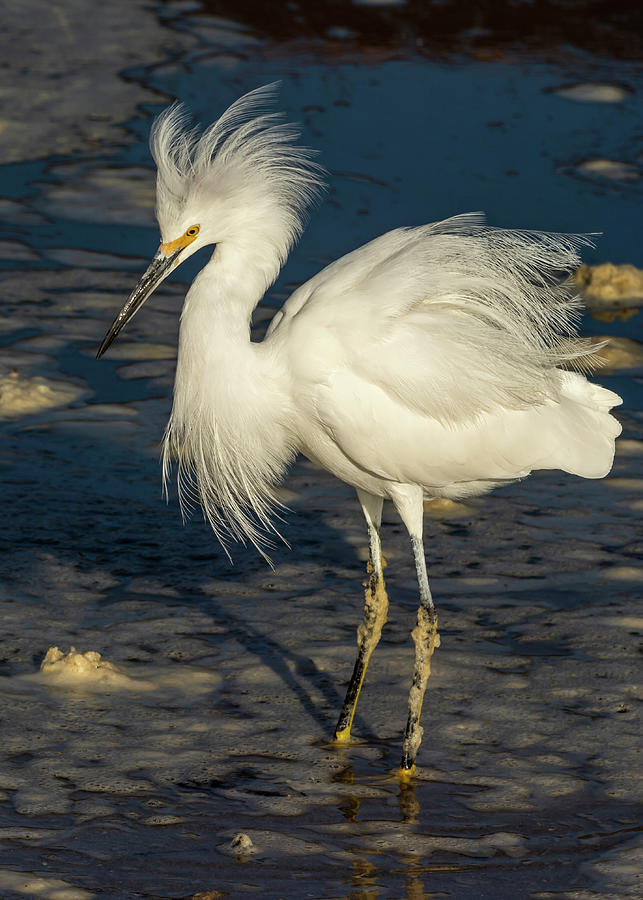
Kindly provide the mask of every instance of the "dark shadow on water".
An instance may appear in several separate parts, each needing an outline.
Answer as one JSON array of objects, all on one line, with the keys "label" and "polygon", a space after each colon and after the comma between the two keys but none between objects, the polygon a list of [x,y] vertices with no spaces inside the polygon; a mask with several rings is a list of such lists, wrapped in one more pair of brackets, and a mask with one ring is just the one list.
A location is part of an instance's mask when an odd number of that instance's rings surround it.
[{"label": "dark shadow on water", "polygon": [[[5,583],[22,588],[26,573],[38,573],[45,557],[47,569],[65,568],[79,575],[101,571],[117,579],[116,585],[97,589],[102,620],[109,618],[108,608],[134,596],[127,588],[133,578],[153,578],[161,587],[153,596],[154,606],[195,605],[212,620],[213,632],[207,639],[214,645],[233,640],[280,676],[284,692],[295,694],[311,719],[330,737],[343,697],[337,680],[318,670],[311,658],[283,645],[251,622],[256,603],[285,604],[311,595],[305,584],[288,590],[265,590],[266,582],[278,584],[278,578],[256,552],[234,546],[235,565],[231,565],[208,526],[197,516],[183,528],[175,499],[168,510],[160,496],[158,462],[136,449],[136,440],[129,438],[126,446],[111,438],[109,424],[101,426],[99,443],[84,435],[82,423],[71,423],[63,429],[43,425],[14,430],[8,440],[16,446],[11,480],[3,486],[4,501],[12,512],[11,535],[6,530],[0,537]],[[321,557],[330,566],[334,560],[355,569],[356,578],[345,590],[361,598],[361,566],[356,561],[354,548],[315,511],[289,512],[287,525],[294,549],[278,548],[276,558],[305,567],[307,551],[316,565]],[[236,584],[248,615],[241,615],[226,604],[226,597],[234,597]],[[311,699],[308,683],[322,694],[330,712]],[[216,586],[205,593],[201,585],[208,581],[225,584],[225,593],[217,597]],[[140,384],[124,382],[121,402],[127,402],[128,389],[140,392]],[[39,662],[47,648],[47,635],[43,634],[43,646],[33,650]],[[314,529],[314,542],[298,544],[297,535],[307,536]],[[350,673],[352,644],[345,662],[345,679]],[[66,587],[53,583],[50,590],[61,591]],[[167,587],[175,596],[163,594]]]}]

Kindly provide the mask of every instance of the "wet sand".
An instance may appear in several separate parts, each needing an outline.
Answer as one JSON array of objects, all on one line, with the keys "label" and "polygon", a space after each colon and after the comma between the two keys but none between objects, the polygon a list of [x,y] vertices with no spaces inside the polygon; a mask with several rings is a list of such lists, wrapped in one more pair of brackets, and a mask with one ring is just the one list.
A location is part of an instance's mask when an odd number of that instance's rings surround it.
[{"label": "wet sand", "polygon": [[[615,468],[606,480],[593,483],[550,471],[466,504],[434,504],[427,509],[426,546],[432,587],[440,615],[441,646],[435,653],[423,719],[425,734],[416,779],[404,787],[395,780],[413,658],[411,637],[417,600],[412,554],[394,511],[385,508],[383,539],[391,607],[380,645],[371,662],[349,745],[338,750],[329,742],[353,663],[367,548],[363,518],[351,489],[300,459],[282,492],[290,510],[273,572],[253,553],[236,548],[233,568],[198,515],[183,528],[175,498],[162,502],[157,448],[169,410],[182,281],[167,282],[100,364],[92,358],[104,332],[154,250],[153,175],[145,144],[151,113],[179,94],[206,120],[245,89],[282,77],[284,105],[330,170],[330,190],[295,256],[257,314],[257,336],[291,288],[331,258],[386,229],[482,206],[496,225],[606,231],[588,263],[643,266],[638,231],[640,181],[581,162],[606,158],[640,166],[631,152],[642,86],[627,61],[432,60],[355,42],[348,48],[276,40],[260,30],[166,3],[158,12],[141,4],[111,4],[96,24],[71,1],[51,7],[33,3],[29,22],[10,26],[41,61],[12,82],[14,115],[1,136],[8,148],[2,173],[0,420],[2,425],[3,554],[1,560],[0,896],[64,900],[212,897],[405,898],[615,900],[641,897],[640,715],[642,408],[639,306],[631,290],[612,298],[589,293],[583,334],[616,338],[599,381],[625,397]],[[447,90],[455,105],[436,129],[433,97]],[[51,53],[47,36],[53,21],[69,38],[54,38],[65,54]],[[412,122],[409,85],[428,99]]]}]

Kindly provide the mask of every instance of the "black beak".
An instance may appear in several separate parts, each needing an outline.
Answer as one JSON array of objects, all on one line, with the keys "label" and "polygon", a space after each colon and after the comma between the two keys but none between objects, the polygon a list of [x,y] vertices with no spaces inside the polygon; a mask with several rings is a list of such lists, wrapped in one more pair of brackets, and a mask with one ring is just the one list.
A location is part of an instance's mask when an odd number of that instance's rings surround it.
[{"label": "black beak", "polygon": [[157,254],[114,321],[98,350],[96,358],[100,359],[124,327],[133,317],[146,300],[169,273],[182,248],[167,256]]}]

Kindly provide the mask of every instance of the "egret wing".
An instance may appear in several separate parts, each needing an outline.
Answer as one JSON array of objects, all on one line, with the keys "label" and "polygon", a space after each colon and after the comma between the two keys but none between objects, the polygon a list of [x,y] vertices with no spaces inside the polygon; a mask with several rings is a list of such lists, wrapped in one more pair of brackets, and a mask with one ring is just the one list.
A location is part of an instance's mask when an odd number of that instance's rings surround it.
[{"label": "egret wing", "polygon": [[468,214],[429,225],[391,231],[332,264],[296,291],[270,326],[269,339],[288,338],[291,361],[299,379],[322,380],[335,370],[346,369],[380,388],[404,406],[449,425],[473,420],[482,413],[502,409],[524,409],[557,397],[560,390],[560,364],[588,356],[592,350],[574,336],[579,306],[566,277],[579,264],[578,247],[592,242],[582,236],[503,230],[486,226],[480,214]]},{"label": "egret wing", "polygon": [[618,396],[573,372],[560,372],[560,397],[527,409],[499,409],[479,414],[475,421],[444,424],[436,418],[422,415],[392,398],[380,388],[352,373],[337,372],[311,390],[317,419],[317,428],[308,429],[305,434],[306,447],[342,478],[342,459],[336,454],[328,456],[328,446],[334,447],[356,467],[347,481],[354,483],[362,471],[382,481],[423,485],[428,496],[447,496],[455,498],[483,492],[500,483],[524,477],[536,469],[559,469],[588,478],[601,478],[611,470],[614,453],[614,440],[622,429],[609,410],[622,402]]}]

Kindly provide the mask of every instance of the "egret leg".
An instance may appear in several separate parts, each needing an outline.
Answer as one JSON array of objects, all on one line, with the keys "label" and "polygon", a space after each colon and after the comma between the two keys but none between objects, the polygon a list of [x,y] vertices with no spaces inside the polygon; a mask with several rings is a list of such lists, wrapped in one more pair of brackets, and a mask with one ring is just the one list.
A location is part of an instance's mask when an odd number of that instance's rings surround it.
[{"label": "egret leg", "polygon": [[384,582],[380,535],[380,529],[383,499],[358,490],[358,496],[368,525],[370,553],[369,563],[367,568],[368,578],[365,584],[365,605],[363,622],[358,629],[357,638],[358,653],[340,716],[335,731],[335,740],[342,743],[349,741],[352,724],[359,695],[370,658],[380,639],[383,626],[387,620],[388,600]]},{"label": "egret leg", "polygon": [[429,585],[422,539],[423,527],[423,497],[421,489],[410,488],[401,488],[399,495],[393,498],[397,509],[410,534],[415,563],[420,596],[416,625],[411,634],[415,645],[414,673],[408,701],[408,716],[403,741],[403,750],[400,774],[406,776],[411,775],[414,769],[416,756],[423,737],[423,729],[420,724],[420,719],[423,701],[431,669],[431,658],[436,647],[440,646],[440,638],[437,630],[438,620]]}]

